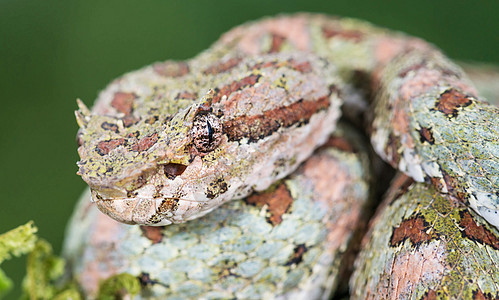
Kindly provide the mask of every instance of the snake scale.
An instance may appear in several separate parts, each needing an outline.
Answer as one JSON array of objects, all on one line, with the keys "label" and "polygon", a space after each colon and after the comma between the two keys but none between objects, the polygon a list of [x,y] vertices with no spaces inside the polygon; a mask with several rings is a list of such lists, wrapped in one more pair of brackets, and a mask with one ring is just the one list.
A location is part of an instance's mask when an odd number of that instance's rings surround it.
[{"label": "snake scale", "polygon": [[[71,273],[89,298],[96,297],[99,280],[124,272],[134,275],[141,284],[141,292],[133,299],[284,299],[327,298],[348,281],[349,272],[354,269],[349,288],[351,298],[432,299],[442,298],[499,299],[499,132],[498,109],[481,98],[462,70],[433,46],[417,38],[379,28],[357,20],[310,14],[298,14],[264,19],[233,28],[207,50],[190,60],[161,62],[127,74],[113,81],[100,95],[91,111],[80,101],[78,112],[79,173],[91,189],[84,194],[68,227],[64,252],[71,264]],[[375,181],[380,164],[370,162],[371,154],[361,135],[344,122],[367,128],[372,146],[379,157],[400,171],[370,223],[354,265],[355,245],[367,223]],[[344,115],[337,126],[341,106]]]}]

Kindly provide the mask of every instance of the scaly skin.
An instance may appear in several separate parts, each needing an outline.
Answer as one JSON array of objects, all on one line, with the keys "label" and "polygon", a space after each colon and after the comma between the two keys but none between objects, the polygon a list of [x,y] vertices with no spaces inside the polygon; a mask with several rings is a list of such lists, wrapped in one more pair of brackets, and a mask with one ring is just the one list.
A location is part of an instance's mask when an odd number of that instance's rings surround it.
[{"label": "scaly skin", "polygon": [[368,184],[370,173],[365,144],[359,142],[360,136],[350,129],[341,127],[329,141],[328,146],[317,152],[290,177],[261,194],[251,196],[241,201],[232,201],[223,205],[205,217],[182,224],[175,224],[163,227],[131,226],[119,223],[102,214],[88,201],[89,193],[83,195],[68,230],[64,254],[71,264],[73,277],[79,283],[87,298],[97,298],[97,283],[115,274],[126,272],[138,277],[143,288],[137,299],[269,299],[273,298],[304,299],[327,298],[342,279],[339,269],[355,229],[361,221],[363,208],[368,198]]},{"label": "scaly skin", "polygon": [[[379,155],[418,181],[431,180],[439,190],[467,203],[495,226],[499,226],[498,169],[498,139],[497,109],[479,99],[474,89],[459,69],[429,45],[419,40],[383,31],[357,21],[333,19],[318,15],[298,15],[264,20],[237,27],[225,35],[208,50],[189,61],[157,64],[126,75],[112,83],[99,97],[91,113],[83,105],[77,114],[80,127],[79,173],[92,189],[93,199],[102,211],[121,222],[156,225],[182,222],[202,216],[224,202],[246,196],[253,191],[261,191],[296,168],[333,130],[339,104],[337,95],[352,86],[341,82],[338,77],[350,82],[355,74],[371,77],[372,92],[377,100],[373,125],[372,142]],[[459,132],[468,133],[467,138],[456,138]],[[469,118],[480,121],[471,125]]]},{"label": "scaly skin", "polygon": [[375,104],[372,141],[373,146],[381,157],[419,182],[430,181],[440,192],[456,198],[462,203],[468,204],[478,213],[493,225],[499,227],[498,203],[499,173],[499,139],[498,108],[477,99],[477,94],[468,82],[459,79],[461,71],[438,53],[429,53],[422,57],[419,53],[408,53],[398,57],[385,69]]},{"label": "scaly skin", "polygon": [[[79,139],[82,146],[78,149],[81,157],[79,174],[90,184],[94,201],[102,211],[119,221],[132,224],[166,225],[200,217],[229,199],[245,197],[253,190],[263,190],[298,166],[316,147],[324,142],[335,126],[340,104],[335,87],[340,85],[332,65],[321,59],[300,53],[290,55],[269,55],[244,59],[236,66],[216,76],[199,76],[201,72],[192,70],[198,64],[192,63],[191,72],[180,78],[166,78],[154,72],[158,65],[126,75],[104,91],[93,110],[106,115],[98,115],[81,110],[77,114],[82,129]],[[113,117],[111,109],[121,111]],[[127,117],[136,120],[127,125]],[[205,95],[199,101],[195,95]]]},{"label": "scaly skin", "polygon": [[[302,14],[267,19],[238,27],[227,33],[209,49],[187,62],[164,62],[127,74],[113,82],[99,97],[91,112],[82,103],[78,112],[80,154],[79,173],[91,188],[93,200],[99,209],[118,221],[131,224],[165,225],[194,219],[233,199],[247,197],[252,191],[262,191],[290,173],[320,145],[334,129],[334,121],[338,118],[339,96],[344,96],[345,116],[363,115],[368,105],[360,100],[366,94],[374,99],[369,125],[373,147],[382,158],[417,181],[431,184],[449,203],[470,205],[480,216],[468,214],[475,224],[485,224],[481,217],[498,228],[499,144],[498,109],[482,100],[461,70],[430,45],[417,39],[379,29],[358,21]],[[74,219],[92,223],[82,229],[73,224],[68,233],[70,239],[66,248],[76,267],[76,273],[92,277],[110,257],[102,256],[105,246],[122,247],[121,241],[112,241],[100,230],[115,230],[120,234],[128,229],[87,211],[87,204]],[[144,260],[117,253],[116,262],[135,266],[129,269],[109,268],[107,275],[127,271],[139,277],[144,284],[161,283],[160,275],[145,271],[149,265]],[[145,239],[136,227],[128,236],[134,243],[126,249],[146,253],[151,246],[150,232],[166,234],[179,228],[189,233],[189,223],[168,229],[144,229]],[[230,294],[243,299],[250,294],[265,297],[284,295],[283,282],[265,276],[257,283],[246,283],[253,288],[249,294]],[[355,280],[364,283],[381,265],[368,261],[357,264],[366,271]],[[237,270],[232,266],[216,270],[215,280],[222,280]],[[96,240],[102,235],[106,242],[96,245],[83,238],[85,232],[93,232]],[[384,236],[389,236],[394,229],[382,220],[377,225]],[[453,226],[437,237],[461,234],[461,228]],[[203,220],[218,230],[217,215],[208,215]],[[163,282],[166,294],[178,295],[182,291]],[[386,243],[373,250],[383,256],[391,253]],[[301,293],[312,285],[295,283],[292,288]],[[188,233],[177,232],[164,242],[174,242]],[[496,228],[486,227],[492,240],[497,239]],[[224,215],[225,207],[240,207],[233,203],[217,209],[217,214]],[[479,253],[478,246],[468,242],[470,253]],[[480,286],[483,296],[498,291]],[[186,245],[183,260],[195,251]],[[295,256],[309,250],[295,246]],[[451,275],[453,284],[461,284],[463,280]],[[432,297],[437,287],[422,294]],[[299,234],[287,227],[289,237]],[[270,285],[261,287],[262,295],[257,292],[260,283]],[[484,272],[483,264],[479,261],[479,272]],[[231,239],[228,248],[238,244]],[[233,290],[245,291],[236,284]],[[251,239],[251,233],[244,233],[245,238]],[[497,249],[487,249],[495,256]],[[460,296],[452,291],[450,298]]]},{"label": "scaly skin", "polygon": [[418,183],[411,183],[409,179],[400,177],[392,187],[379,210],[378,214],[372,221],[373,225],[362,243],[363,249],[356,261],[356,269],[351,281],[352,299],[499,299],[499,231],[479,217],[474,211],[455,201],[449,196],[438,193],[434,187]]}]

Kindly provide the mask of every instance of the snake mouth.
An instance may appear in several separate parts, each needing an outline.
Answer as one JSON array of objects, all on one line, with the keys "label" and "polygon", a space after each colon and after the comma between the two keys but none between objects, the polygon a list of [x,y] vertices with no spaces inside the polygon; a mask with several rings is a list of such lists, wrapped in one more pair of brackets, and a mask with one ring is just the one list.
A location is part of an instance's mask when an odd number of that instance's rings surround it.
[{"label": "snake mouth", "polygon": [[167,197],[172,198],[180,197],[180,195],[175,195],[168,192],[164,187],[170,187],[176,179],[184,173],[187,169],[189,165],[178,163],[161,163],[146,167],[140,172],[134,171],[135,174],[129,174],[122,180],[104,186],[98,182],[95,184],[90,184],[94,182],[86,182],[90,185],[92,192],[92,202],[103,201],[123,201],[132,200],[135,198],[141,198],[148,199],[163,198]]},{"label": "snake mouth", "polygon": [[92,200],[100,211],[117,221],[128,224],[150,225],[157,226],[168,225],[172,223],[180,223],[185,221],[185,216],[189,215],[199,207],[204,205],[207,200],[205,197],[201,197],[201,193],[194,192],[190,192],[189,183],[183,176],[193,177],[192,170],[190,172],[187,164],[171,163],[159,164],[143,173],[133,179],[130,179],[126,187],[113,186],[105,189],[101,188],[91,188]]},{"label": "snake mouth", "polygon": [[92,190],[92,198],[98,209],[103,213],[115,220],[122,223],[133,225],[139,225],[158,226],[169,225],[173,223],[182,223],[186,221],[186,216],[190,216],[189,211],[196,207],[204,201],[175,197],[160,197],[156,198],[146,197],[120,198],[108,199],[102,198],[97,191]]},{"label": "snake mouth", "polygon": [[113,219],[119,222],[131,225],[152,225],[157,226],[164,225],[168,225],[172,223],[171,218],[175,215],[175,211],[178,205],[178,200],[172,199],[166,200],[168,199],[152,198],[148,199],[136,198],[124,198],[122,199],[105,199],[94,201],[99,210]]}]

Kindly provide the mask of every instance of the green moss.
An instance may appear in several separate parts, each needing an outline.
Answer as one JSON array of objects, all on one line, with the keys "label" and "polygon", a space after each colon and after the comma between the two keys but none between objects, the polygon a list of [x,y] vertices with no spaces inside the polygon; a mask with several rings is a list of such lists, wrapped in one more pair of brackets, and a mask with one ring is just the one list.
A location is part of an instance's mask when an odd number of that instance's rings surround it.
[{"label": "green moss", "polygon": [[[28,254],[27,263],[27,274],[23,283],[23,294],[20,299],[71,299],[75,300],[82,299],[74,283],[69,282],[64,285],[55,283],[61,282],[63,278],[65,261],[63,259],[53,255],[51,246],[47,241],[40,239],[36,236],[37,228],[31,221],[5,233],[0,236],[0,263],[4,261],[24,254]],[[0,269],[0,299],[10,290],[13,285],[12,281]]]},{"label": "green moss", "polygon": [[0,236],[0,264],[4,261],[12,258],[12,256],[18,257],[21,255],[28,253],[33,250],[37,238],[35,234],[37,230],[32,221],[27,223],[27,224],[20,226],[1,235]]},{"label": "green moss", "polygon": [[126,273],[122,273],[111,277],[101,282],[99,286],[98,299],[106,300],[121,299],[128,295],[132,298],[140,291],[140,283],[138,279],[134,276]]},{"label": "green moss", "polygon": [[[26,224],[18,227],[0,235],[0,264],[4,261],[12,258],[13,257],[18,257],[31,251],[32,251],[35,246],[37,238],[35,234],[37,230],[32,221],[31,221]],[[0,299],[13,287],[13,283],[0,268]]]},{"label": "green moss", "polygon": [[54,283],[63,275],[64,269],[64,263],[63,259],[57,257],[52,254],[52,248],[49,243],[44,240],[39,239],[36,244],[32,252],[28,255],[27,264],[27,274],[23,283],[24,296],[23,297],[31,299],[53,299],[58,291]]},{"label": "green moss", "polygon": [[78,300],[83,299],[80,294],[76,288],[70,288],[61,292],[54,297],[53,300],[65,300],[69,299],[74,300]]},{"label": "green moss", "polygon": [[0,269],[0,298],[1,298],[12,288],[13,284],[11,280],[6,275],[3,271],[3,270]]}]

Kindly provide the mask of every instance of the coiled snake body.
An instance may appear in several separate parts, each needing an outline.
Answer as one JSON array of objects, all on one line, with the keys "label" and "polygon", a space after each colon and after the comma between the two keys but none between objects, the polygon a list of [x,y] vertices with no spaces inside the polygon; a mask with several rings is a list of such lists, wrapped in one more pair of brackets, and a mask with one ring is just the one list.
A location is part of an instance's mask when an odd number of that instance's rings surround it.
[{"label": "coiled snake body", "polygon": [[481,99],[462,71],[432,46],[418,39],[379,29],[363,22],[316,15],[301,14],[266,19],[234,28],[207,50],[189,61],[158,63],[120,77],[101,93],[91,112],[81,102],[77,117],[79,125],[79,173],[90,186],[92,199],[100,210],[120,222],[144,226],[129,226],[118,223],[96,212],[85,194],[68,229],[65,254],[73,264],[73,273],[90,297],[95,296],[98,279],[127,271],[144,284],[139,297],[175,298],[327,298],[352,264],[345,253],[365,219],[370,181],[368,155],[359,136],[346,126],[335,127],[342,100],[344,115],[351,119],[367,114],[359,124],[369,127],[372,146],[380,157],[410,177],[398,176],[372,223],[355,266],[350,289],[354,297],[410,298],[498,296],[499,204],[499,134],[498,109]]}]

